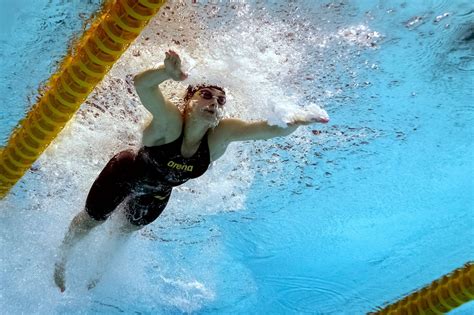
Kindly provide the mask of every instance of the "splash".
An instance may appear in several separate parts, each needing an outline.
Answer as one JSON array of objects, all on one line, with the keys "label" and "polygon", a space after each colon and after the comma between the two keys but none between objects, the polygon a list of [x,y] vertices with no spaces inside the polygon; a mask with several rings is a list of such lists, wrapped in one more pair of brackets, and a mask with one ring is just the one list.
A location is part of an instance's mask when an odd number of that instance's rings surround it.
[{"label": "splash", "polygon": [[[226,252],[221,235],[223,228],[206,222],[216,214],[246,210],[249,190],[259,189],[258,176],[287,179],[281,175],[286,171],[281,161],[290,158],[304,162],[306,153],[324,142],[314,139],[312,133],[303,128],[286,140],[231,145],[224,156],[202,177],[177,188],[164,214],[152,225],[138,233],[126,244],[119,243],[124,252],[117,258],[94,290],[86,292],[81,278],[77,275],[77,291],[68,293],[64,301],[52,285],[52,268],[57,249],[71,218],[82,209],[90,186],[108,160],[119,151],[130,148],[137,149],[141,144],[141,132],[151,118],[140,102],[132,84],[133,75],[162,63],[165,51],[172,49],[180,53],[190,78],[183,82],[165,82],[160,86],[166,97],[179,105],[187,85],[205,82],[223,86],[228,96],[226,116],[249,120],[265,120],[281,125],[295,117],[325,117],[350,102],[352,90],[361,79],[352,69],[353,63],[359,61],[352,52],[372,48],[376,33],[367,26],[357,26],[353,33],[343,19],[352,8],[315,6],[296,1],[288,4],[252,2],[225,6],[208,3],[190,4],[174,0],[160,14],[114,67],[106,78],[82,106],[76,117],[48,149],[7,199],[0,201],[2,221],[6,235],[2,240],[2,246],[10,257],[4,269],[9,271],[4,284],[10,289],[2,298],[16,300],[15,292],[32,292],[23,305],[12,305],[9,310],[27,312],[42,302],[42,312],[66,311],[73,306],[79,310],[106,309],[106,304],[127,312],[128,305],[149,307],[143,311],[193,312],[201,309],[217,297],[220,289],[234,287],[217,276],[238,265]],[[90,254],[87,244],[98,244],[108,229],[102,227],[78,250],[77,255],[87,259]],[[242,266],[237,281],[253,284],[253,278]],[[88,264],[77,260],[78,270]],[[150,292],[164,302],[149,298]],[[214,260],[222,263],[214,267]],[[275,193],[286,188],[284,184]],[[14,230],[24,232],[17,236]],[[255,290],[250,284],[246,290]],[[244,297],[248,291],[239,291]],[[21,238],[13,243],[14,236]],[[327,133],[336,137],[337,132]],[[300,176],[296,172],[288,176]],[[45,288],[39,293],[37,287]]]}]

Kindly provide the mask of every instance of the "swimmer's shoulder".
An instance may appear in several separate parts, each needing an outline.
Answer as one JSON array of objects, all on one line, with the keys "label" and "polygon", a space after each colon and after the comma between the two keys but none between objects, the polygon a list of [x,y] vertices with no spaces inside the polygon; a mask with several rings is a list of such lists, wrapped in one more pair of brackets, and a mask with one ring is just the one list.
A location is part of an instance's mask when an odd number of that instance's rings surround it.
[{"label": "swimmer's shoulder", "polygon": [[230,118],[222,119],[219,124],[215,128],[210,130],[208,134],[208,141],[209,149],[212,161],[214,161],[221,157],[225,152],[230,142],[232,142],[232,134],[235,129],[235,125],[241,125],[242,121],[238,119]]},{"label": "swimmer's shoulder", "polygon": [[153,118],[152,120],[143,131],[142,144],[145,146],[154,146],[166,144],[175,141],[181,135],[183,124],[183,119],[181,113],[177,112],[176,114],[169,116],[167,120],[162,120]]}]

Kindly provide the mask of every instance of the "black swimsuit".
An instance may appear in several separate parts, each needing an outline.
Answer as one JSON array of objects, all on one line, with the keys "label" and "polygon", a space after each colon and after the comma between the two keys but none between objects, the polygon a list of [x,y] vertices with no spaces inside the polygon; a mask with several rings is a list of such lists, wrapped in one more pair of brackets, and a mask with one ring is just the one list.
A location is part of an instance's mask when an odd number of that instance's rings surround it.
[{"label": "black swimsuit", "polygon": [[86,201],[86,211],[93,218],[97,220],[105,220],[120,203],[126,199],[126,215],[131,224],[142,226],[151,223],[162,213],[171,195],[172,187],[178,186],[193,178],[197,178],[206,172],[210,163],[210,156],[206,133],[197,151],[193,156],[187,158],[181,155],[181,148],[183,137],[183,132],[179,138],[170,143],[158,146],[148,147],[143,147],[136,153],[130,150],[120,152],[111,159],[102,171],[92,186]]}]

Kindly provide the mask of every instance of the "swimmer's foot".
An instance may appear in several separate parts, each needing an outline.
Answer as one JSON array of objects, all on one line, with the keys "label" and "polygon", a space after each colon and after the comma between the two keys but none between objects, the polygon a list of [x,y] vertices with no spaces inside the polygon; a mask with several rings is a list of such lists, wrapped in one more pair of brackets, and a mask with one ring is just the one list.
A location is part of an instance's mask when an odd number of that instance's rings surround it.
[{"label": "swimmer's foot", "polygon": [[61,261],[55,264],[54,277],[54,281],[56,285],[60,290],[62,292],[66,291],[65,290],[65,263]]}]

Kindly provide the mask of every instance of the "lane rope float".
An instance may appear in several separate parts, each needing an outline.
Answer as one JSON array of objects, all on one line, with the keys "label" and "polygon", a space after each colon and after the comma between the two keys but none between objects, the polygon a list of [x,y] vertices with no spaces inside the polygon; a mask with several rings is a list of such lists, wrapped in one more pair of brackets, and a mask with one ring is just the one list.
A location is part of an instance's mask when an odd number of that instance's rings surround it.
[{"label": "lane rope float", "polygon": [[89,29],[83,34],[81,38],[64,59],[59,70],[51,76],[46,86],[44,93],[12,133],[5,147],[0,149],[0,199],[4,197],[32,165],[64,127],[95,87],[105,76],[114,64],[166,2],[166,0],[111,0],[106,3]]}]

